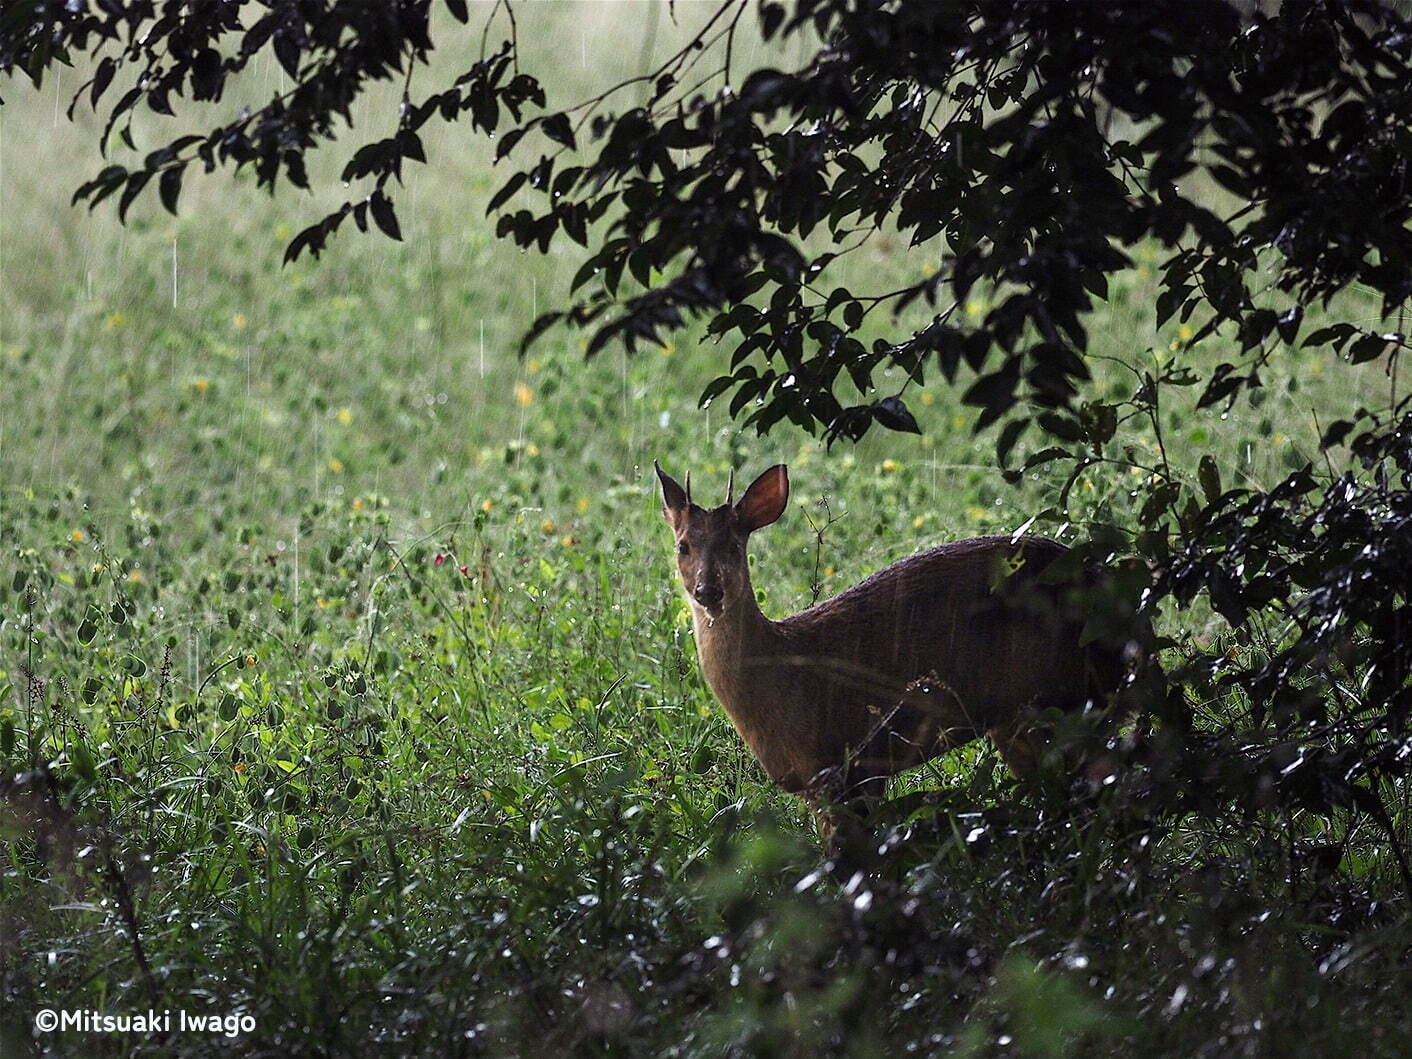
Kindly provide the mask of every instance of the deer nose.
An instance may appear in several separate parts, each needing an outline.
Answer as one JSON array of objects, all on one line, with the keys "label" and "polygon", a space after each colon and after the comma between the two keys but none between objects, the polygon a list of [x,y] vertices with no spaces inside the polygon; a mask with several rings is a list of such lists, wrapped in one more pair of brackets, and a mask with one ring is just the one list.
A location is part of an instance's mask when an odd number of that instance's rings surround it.
[{"label": "deer nose", "polygon": [[693,590],[693,594],[698,603],[709,610],[717,609],[721,606],[724,595],[723,588],[719,585],[709,585],[698,582]]}]

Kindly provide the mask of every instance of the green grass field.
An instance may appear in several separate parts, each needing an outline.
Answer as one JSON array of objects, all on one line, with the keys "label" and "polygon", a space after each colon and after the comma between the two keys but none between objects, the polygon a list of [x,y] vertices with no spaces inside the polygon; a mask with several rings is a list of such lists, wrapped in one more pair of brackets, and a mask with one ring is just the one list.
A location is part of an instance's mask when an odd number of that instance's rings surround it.
[{"label": "green grass field", "polygon": [[[1071,845],[1062,821],[1039,849],[1004,825],[1051,811],[1017,793],[991,748],[973,745],[897,785],[941,791],[918,825],[930,837],[892,869],[902,897],[882,908],[817,876],[819,839],[801,804],[770,788],[701,680],[650,469],[654,457],[706,493],[783,460],[795,483],[791,511],[754,543],[754,578],[775,617],[809,604],[815,568],[828,595],[898,557],[945,540],[1021,527],[1055,535],[1131,515],[1141,471],[1102,465],[1058,513],[1056,479],[1004,485],[967,411],[941,381],[908,397],[926,431],[830,449],[783,426],[763,440],[696,402],[722,355],[693,328],[666,350],[583,358],[581,334],[554,331],[523,361],[513,351],[535,311],[563,299],[579,258],[563,249],[541,259],[496,242],[483,208],[498,183],[486,141],[447,132],[404,194],[402,245],[347,232],[321,261],[280,266],[284,243],[328,203],[220,175],[189,187],[179,220],[145,202],[126,225],[67,206],[73,187],[98,166],[95,117],[65,122],[68,78],[37,93],[10,85],[0,121],[0,756],[7,775],[49,759],[71,794],[66,815],[14,801],[0,870],[0,1053],[519,1054],[535,1051],[821,1055],[844,1029],[850,1053],[1189,1054],[1390,1053],[1409,1046],[1404,926],[1366,933],[1282,913],[1276,886],[1251,859],[1250,896],[1269,898],[1232,926],[1209,915],[1219,900],[1200,829],[1172,835],[1135,865],[1117,852]],[[1229,478],[1269,484],[1317,452],[1318,423],[1387,399],[1387,376],[1295,354],[1272,366],[1260,404],[1196,412],[1194,391],[1166,410],[1166,443],[1189,466],[1209,451]],[[574,98],[625,66],[668,46],[673,30],[660,8],[552,4],[520,28]],[[1092,322],[1097,393],[1130,393],[1133,377],[1106,357],[1141,364],[1179,356],[1210,368],[1220,349],[1186,350],[1187,332],[1152,325],[1156,250],[1138,249],[1138,267]],[[251,1016],[253,1032],[167,1037],[32,1032],[39,1008],[135,1012],[150,1008]],[[855,257],[859,284],[917,274],[927,259],[881,237]],[[909,933],[919,924],[950,933],[910,964],[873,940],[844,960],[852,934]],[[1224,650],[1221,624],[1198,612],[1160,616],[1180,650]],[[1356,868],[1373,898],[1387,891],[1390,866],[1374,859]],[[816,540],[823,497],[837,520]],[[966,840],[982,809],[985,841]]]}]

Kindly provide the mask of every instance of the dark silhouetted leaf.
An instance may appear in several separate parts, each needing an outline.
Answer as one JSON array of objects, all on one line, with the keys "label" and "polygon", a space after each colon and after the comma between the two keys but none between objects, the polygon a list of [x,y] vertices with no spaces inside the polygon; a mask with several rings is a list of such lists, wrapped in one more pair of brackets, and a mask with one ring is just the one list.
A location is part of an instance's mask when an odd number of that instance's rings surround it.
[{"label": "dark silhouetted leaf", "polygon": [[896,431],[920,434],[921,430],[915,419],[902,400],[894,395],[874,403],[872,413],[877,422],[888,429]]},{"label": "dark silhouetted leaf", "polygon": [[380,190],[374,192],[368,201],[372,217],[374,221],[382,232],[394,240],[401,240],[402,236],[392,203]]}]

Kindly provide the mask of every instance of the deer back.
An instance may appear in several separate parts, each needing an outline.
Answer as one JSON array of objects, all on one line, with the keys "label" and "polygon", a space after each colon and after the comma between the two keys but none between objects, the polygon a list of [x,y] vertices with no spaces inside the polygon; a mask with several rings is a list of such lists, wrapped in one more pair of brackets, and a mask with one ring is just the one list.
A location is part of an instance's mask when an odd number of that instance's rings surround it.
[{"label": "deer back", "polygon": [[983,537],[943,545],[895,563],[841,594],[770,626],[740,671],[727,680],[726,694],[712,685],[773,779],[799,790],[820,771],[851,759],[860,770],[887,774],[907,768],[985,732],[1011,724],[1029,707],[1078,708],[1104,679],[1095,676],[1095,666],[1111,671],[1113,660],[1096,660],[1078,646],[1081,625],[1066,605],[1064,587],[1044,584],[1035,576],[1067,550],[1061,544],[1040,538]]}]

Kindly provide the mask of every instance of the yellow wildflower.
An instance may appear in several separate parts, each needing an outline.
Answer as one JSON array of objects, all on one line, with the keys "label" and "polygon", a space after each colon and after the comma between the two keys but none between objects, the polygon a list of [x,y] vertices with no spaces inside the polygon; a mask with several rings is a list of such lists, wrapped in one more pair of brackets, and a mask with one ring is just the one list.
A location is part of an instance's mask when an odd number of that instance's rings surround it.
[{"label": "yellow wildflower", "polygon": [[546,519],[542,522],[541,527],[542,531],[546,534],[551,534],[555,532],[556,528],[555,524],[551,519]]},{"label": "yellow wildflower", "polygon": [[494,506],[493,501],[486,499],[481,506],[481,511],[488,513],[492,511]]},{"label": "yellow wildflower", "polygon": [[198,393],[206,393],[209,387],[209,382],[205,377],[194,380],[193,386]]},{"label": "yellow wildflower", "polygon": [[336,458],[329,460],[329,468],[332,473],[337,474],[341,474],[344,470],[344,466],[340,460]]},{"label": "yellow wildflower", "polygon": [[71,538],[75,543],[84,541],[85,535],[81,529],[74,529],[70,535]]},{"label": "yellow wildflower", "polygon": [[240,313],[236,313],[232,320],[232,325],[235,330],[244,330],[247,326],[248,322],[246,316]]},{"label": "yellow wildflower", "polygon": [[336,414],[337,421],[343,425],[350,425],[353,419],[351,408],[347,407],[341,407]]},{"label": "yellow wildflower", "polygon": [[514,396],[517,403],[522,407],[527,407],[534,401],[534,394],[532,390],[523,383],[517,383],[514,389]]}]

